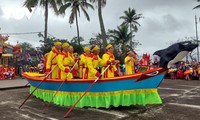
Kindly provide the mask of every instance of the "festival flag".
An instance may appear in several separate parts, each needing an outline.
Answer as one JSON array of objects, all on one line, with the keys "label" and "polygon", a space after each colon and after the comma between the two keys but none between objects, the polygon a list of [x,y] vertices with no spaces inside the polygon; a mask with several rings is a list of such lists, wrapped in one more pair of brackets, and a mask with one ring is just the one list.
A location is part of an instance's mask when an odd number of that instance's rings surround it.
[{"label": "festival flag", "polygon": [[38,60],[42,60],[43,61],[44,60],[44,56],[40,50],[37,50],[37,55],[36,55],[38,59]]},{"label": "festival flag", "polygon": [[26,53],[26,60],[29,62],[31,62],[32,59],[30,54],[28,53]]}]

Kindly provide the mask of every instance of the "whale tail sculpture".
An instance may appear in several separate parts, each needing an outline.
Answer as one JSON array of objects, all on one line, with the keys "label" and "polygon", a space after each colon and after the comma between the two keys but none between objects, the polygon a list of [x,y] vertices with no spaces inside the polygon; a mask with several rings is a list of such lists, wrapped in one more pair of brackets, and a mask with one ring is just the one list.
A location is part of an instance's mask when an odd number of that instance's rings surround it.
[{"label": "whale tail sculpture", "polygon": [[198,45],[198,44],[191,41],[186,41],[182,42],[179,42],[172,45],[165,49],[160,50],[156,51],[153,55],[156,55],[160,57],[160,67],[165,68],[170,68],[170,66],[183,59],[188,53],[192,51],[199,46]]}]

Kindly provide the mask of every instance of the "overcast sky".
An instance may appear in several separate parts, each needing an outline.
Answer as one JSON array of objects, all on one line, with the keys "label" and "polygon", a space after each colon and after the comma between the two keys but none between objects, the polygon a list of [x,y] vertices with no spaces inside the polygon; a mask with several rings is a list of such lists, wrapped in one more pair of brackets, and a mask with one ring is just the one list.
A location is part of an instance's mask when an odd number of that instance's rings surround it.
[{"label": "overcast sky", "polygon": [[[139,41],[142,45],[137,47],[136,50],[139,54],[145,53],[149,53],[151,54],[156,51],[167,47],[173,42],[174,42],[185,37],[195,37],[195,14],[200,18],[200,9],[192,10],[192,8],[200,4],[194,0],[107,0],[107,4],[103,10],[103,17],[106,30],[109,29],[114,29],[123,22],[118,18],[124,15],[123,12],[129,8],[134,8],[138,14],[142,14],[144,18],[138,21],[141,25],[138,32],[135,35],[135,39]],[[24,0],[0,0],[0,33],[16,33],[33,32],[44,31],[44,10],[39,8],[35,9],[32,15],[26,9],[22,7]],[[60,16],[55,16],[52,11],[49,12],[48,33],[58,38],[67,39],[69,40],[76,36],[76,28],[75,24],[69,25],[68,20],[70,10],[68,9],[65,17]],[[85,40],[89,40],[89,38],[93,37],[100,32],[99,21],[98,22],[97,10],[89,10],[90,18],[90,22],[88,22],[83,14],[81,14],[81,18],[79,18],[80,34]],[[8,42],[15,45],[18,41],[23,42],[27,42],[31,43],[35,46],[40,46],[39,39],[36,34],[32,35],[10,35]],[[200,26],[198,21],[198,29]]]}]

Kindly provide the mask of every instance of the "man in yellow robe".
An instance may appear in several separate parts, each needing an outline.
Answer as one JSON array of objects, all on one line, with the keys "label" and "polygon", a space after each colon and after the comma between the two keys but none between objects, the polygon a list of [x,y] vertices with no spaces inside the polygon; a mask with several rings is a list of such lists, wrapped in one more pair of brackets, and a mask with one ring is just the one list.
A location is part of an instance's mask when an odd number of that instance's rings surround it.
[{"label": "man in yellow robe", "polygon": [[79,70],[79,72],[80,78],[84,79],[88,78],[88,68],[86,64],[87,57],[89,57],[90,53],[90,48],[88,47],[84,47],[84,53],[80,55]]},{"label": "man in yellow robe", "polygon": [[[69,57],[71,57],[75,62],[80,59],[79,58],[78,55],[76,58],[73,52],[74,51],[73,46],[70,45],[69,48]],[[74,69],[72,70],[72,74],[74,78],[78,78],[79,77],[78,72],[78,63],[76,63]]]},{"label": "man in yellow robe", "polygon": [[46,63],[46,72],[47,74],[52,70],[51,74],[49,78],[56,79],[58,78],[58,72],[57,61],[57,57],[59,53],[60,55],[61,48],[61,44],[62,46],[61,42],[56,42],[55,41],[54,46],[50,52],[49,51]]},{"label": "man in yellow robe", "polygon": [[107,67],[110,63],[111,65],[105,72],[103,76],[105,78],[114,77],[116,73],[117,74],[120,76],[121,76],[121,71],[120,73],[116,67],[116,63],[117,64],[121,62],[119,60],[115,60],[115,58],[113,54],[114,50],[113,46],[110,44],[109,43],[106,47],[107,52],[104,54],[103,54],[101,63],[100,63],[102,66],[102,71],[104,71],[106,67]]},{"label": "man in yellow robe", "polygon": [[131,51],[129,51],[128,53],[127,51],[127,55],[125,59],[124,58],[124,62],[126,70],[125,75],[128,75],[136,73],[135,72],[135,65],[136,59],[134,58],[136,58],[135,54]]},{"label": "man in yellow robe", "polygon": [[59,68],[59,79],[72,79],[73,77],[72,73],[70,72],[71,68],[75,63],[74,59],[71,57],[70,56],[68,50],[69,52],[69,45],[68,43],[64,43],[62,46],[63,52],[62,50],[61,54],[58,55],[58,59],[57,60],[59,61],[57,61]]},{"label": "man in yellow robe", "polygon": [[100,50],[98,46],[96,45],[92,47],[91,48],[91,52],[92,52],[88,58],[87,61],[87,63],[86,63],[89,70],[88,74],[88,78],[90,79],[94,79],[101,76],[100,75],[100,74],[98,70],[98,67],[102,59],[99,57],[99,54]]}]

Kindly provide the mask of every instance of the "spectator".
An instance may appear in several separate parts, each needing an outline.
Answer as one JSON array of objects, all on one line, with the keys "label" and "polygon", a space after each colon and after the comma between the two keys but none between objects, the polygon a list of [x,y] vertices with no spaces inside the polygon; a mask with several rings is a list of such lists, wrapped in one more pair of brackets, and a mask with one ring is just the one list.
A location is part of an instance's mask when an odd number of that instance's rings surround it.
[{"label": "spectator", "polygon": [[40,74],[44,73],[44,65],[42,61],[41,60],[37,67],[38,71]]},{"label": "spectator", "polygon": [[3,65],[0,65],[0,80],[3,80],[4,78],[4,70]]}]

